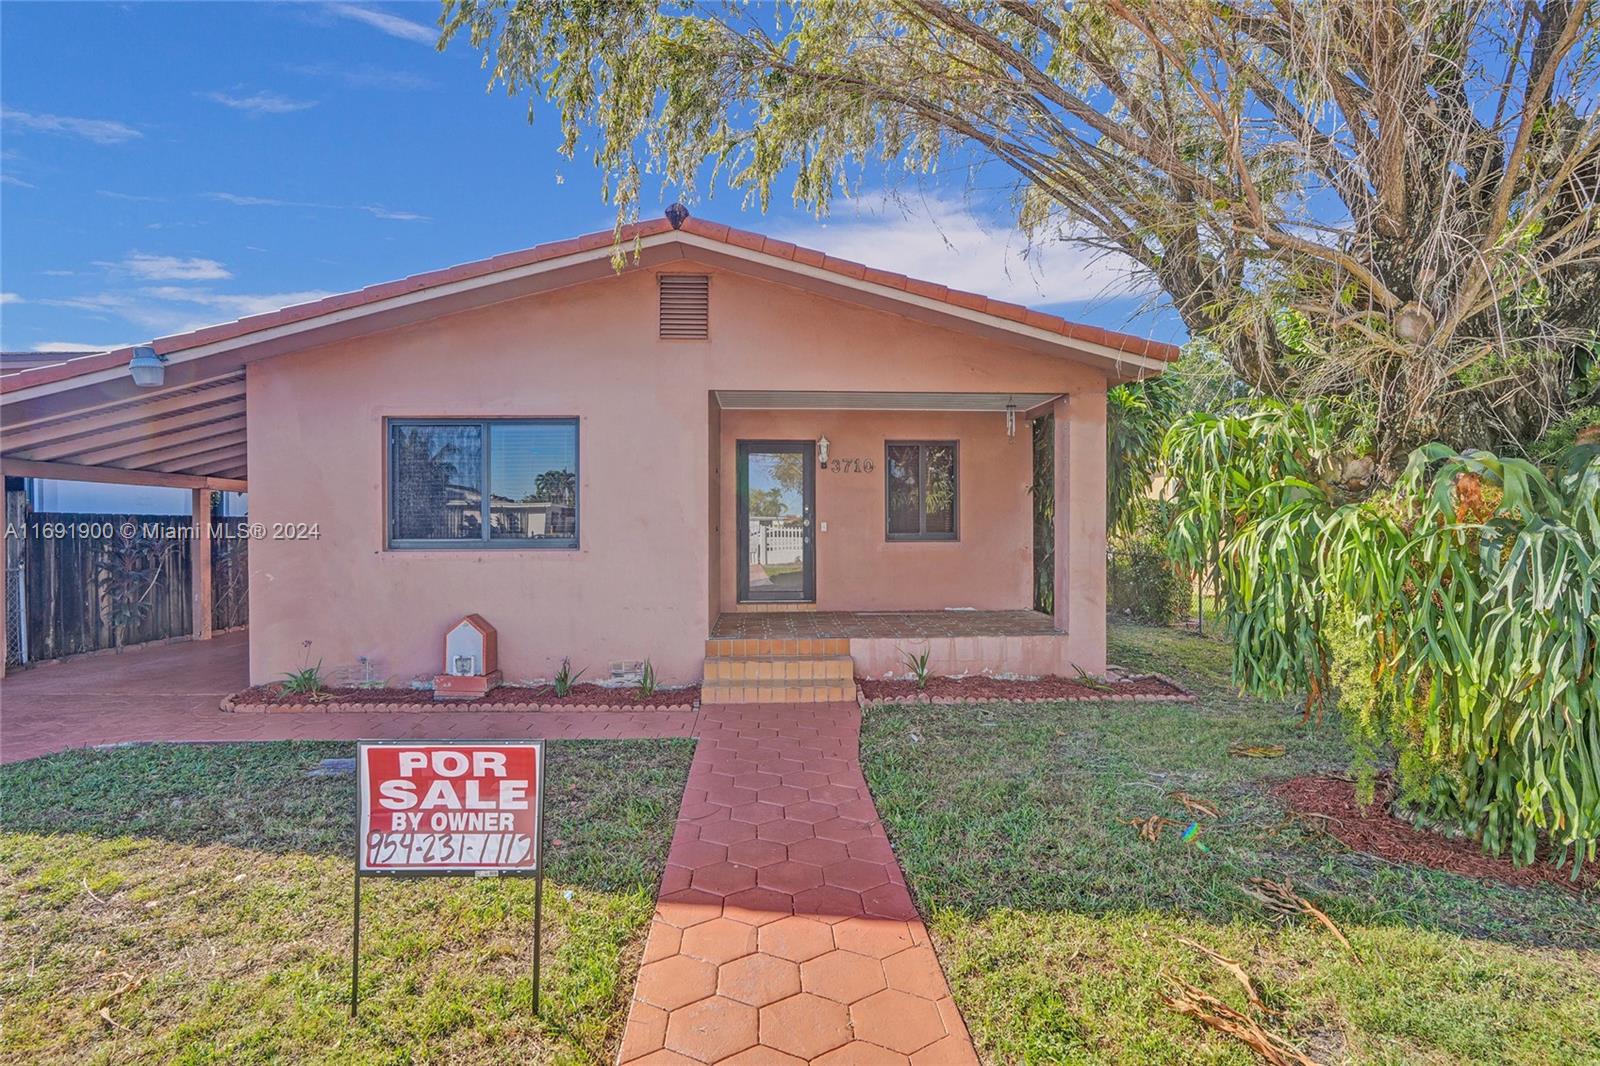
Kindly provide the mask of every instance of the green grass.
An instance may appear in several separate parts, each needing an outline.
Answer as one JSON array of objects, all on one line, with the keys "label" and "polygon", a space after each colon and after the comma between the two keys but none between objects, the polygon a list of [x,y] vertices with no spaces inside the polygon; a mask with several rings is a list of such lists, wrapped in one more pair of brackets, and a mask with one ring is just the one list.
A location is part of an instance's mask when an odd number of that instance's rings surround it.
[{"label": "green grass", "polygon": [[[1320,1062],[1600,1062],[1600,906],[1557,887],[1525,891],[1357,855],[1287,815],[1266,792],[1274,782],[1312,770],[1345,772],[1350,754],[1336,723],[1302,725],[1298,707],[1238,697],[1227,682],[1229,650],[1222,642],[1175,631],[1124,625],[1112,630],[1112,661],[1174,676],[1202,697],[1198,704],[1064,704],[1039,708],[932,706],[869,710],[861,741],[867,779],[985,1062],[1253,1062],[1243,1045],[1169,1010],[1158,997],[1177,977],[1245,1008],[1234,980],[1178,938],[1196,940],[1243,964],[1277,1015],[1268,1024]],[[1327,912],[1354,943],[1360,963],[1313,921],[1274,919],[1239,888],[1253,877],[1292,878],[1297,891]],[[1214,801],[1224,809],[1200,836],[1209,851],[1181,842],[1176,829],[1147,844],[1125,820],[1159,814],[1188,823],[1173,790]],[[1228,756],[1234,741],[1285,744],[1286,757],[1263,760]]]},{"label": "green grass", "polygon": [[613,1060],[692,750],[689,741],[555,742],[549,751],[542,1019],[531,1016],[532,882],[443,878],[363,882],[361,1015],[347,1019],[354,818],[353,777],[307,779],[303,773],[323,758],[353,755],[351,744],[282,743],[211,746],[161,745],[54,755],[1,769],[6,962],[0,981],[0,1057],[14,1062],[609,1062]]}]

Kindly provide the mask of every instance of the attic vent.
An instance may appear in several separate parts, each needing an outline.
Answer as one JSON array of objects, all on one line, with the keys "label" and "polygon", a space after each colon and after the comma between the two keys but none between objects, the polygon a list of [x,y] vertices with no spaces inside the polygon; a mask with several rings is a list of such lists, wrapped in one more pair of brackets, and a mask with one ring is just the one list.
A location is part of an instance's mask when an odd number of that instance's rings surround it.
[{"label": "attic vent", "polygon": [[658,276],[659,296],[659,337],[663,339],[706,339],[708,334],[709,280],[707,275],[663,274]]}]

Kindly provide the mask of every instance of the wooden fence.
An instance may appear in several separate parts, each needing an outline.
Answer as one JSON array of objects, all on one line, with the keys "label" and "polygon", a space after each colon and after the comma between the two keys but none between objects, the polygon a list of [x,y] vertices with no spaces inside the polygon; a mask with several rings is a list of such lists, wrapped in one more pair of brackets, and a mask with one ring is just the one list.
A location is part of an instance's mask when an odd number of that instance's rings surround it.
[{"label": "wooden fence", "polygon": [[[185,516],[38,513],[23,516],[19,573],[26,639],[7,642],[21,645],[29,662],[184,636],[192,633],[189,522]],[[213,628],[221,630],[248,623],[248,540],[242,535],[245,519],[215,519],[213,527]]]}]

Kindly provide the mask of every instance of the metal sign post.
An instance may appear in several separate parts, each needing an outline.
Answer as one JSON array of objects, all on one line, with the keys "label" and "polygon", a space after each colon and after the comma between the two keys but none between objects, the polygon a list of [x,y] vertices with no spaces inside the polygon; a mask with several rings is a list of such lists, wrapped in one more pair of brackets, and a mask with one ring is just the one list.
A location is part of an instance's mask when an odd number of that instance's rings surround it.
[{"label": "metal sign post", "polygon": [[350,1012],[353,1019],[358,1010],[361,884],[363,875],[396,878],[439,876],[509,877],[528,876],[535,878],[533,984],[533,1011],[539,1015],[542,944],[544,741],[362,741],[357,746],[357,825],[354,879]]}]

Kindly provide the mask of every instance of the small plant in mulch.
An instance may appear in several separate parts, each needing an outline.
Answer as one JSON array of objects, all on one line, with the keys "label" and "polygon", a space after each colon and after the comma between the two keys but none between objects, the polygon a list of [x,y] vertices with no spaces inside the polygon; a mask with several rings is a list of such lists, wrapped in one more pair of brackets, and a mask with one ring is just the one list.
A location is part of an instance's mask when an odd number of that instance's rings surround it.
[{"label": "small plant in mulch", "polygon": [[553,679],[554,694],[559,698],[564,698],[569,696],[574,685],[587,669],[581,669],[574,673],[572,669],[572,665],[569,657],[564,657],[560,667]]},{"label": "small plant in mulch", "polygon": [[930,674],[931,651],[926,649],[919,654],[914,655],[907,652],[902,652],[902,660],[909,670],[918,690],[925,690]]},{"label": "small plant in mulch", "polygon": [[287,673],[281,683],[282,691],[289,694],[314,696],[322,692],[326,686],[322,673],[322,660],[313,665],[309,661],[309,651],[313,641],[307,640],[303,642],[303,663],[300,669]]},{"label": "small plant in mulch", "polygon": [[658,687],[658,680],[656,672],[650,659],[646,658],[643,663],[640,681],[637,690],[640,700],[646,700],[655,695]]}]

